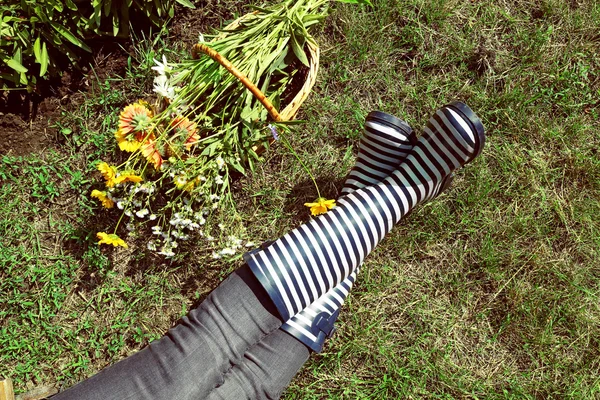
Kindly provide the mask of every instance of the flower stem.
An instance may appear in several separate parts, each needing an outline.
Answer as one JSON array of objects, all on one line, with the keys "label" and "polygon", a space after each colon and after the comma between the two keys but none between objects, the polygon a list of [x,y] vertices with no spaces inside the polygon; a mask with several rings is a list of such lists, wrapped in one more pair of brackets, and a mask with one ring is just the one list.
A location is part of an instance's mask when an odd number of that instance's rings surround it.
[{"label": "flower stem", "polygon": [[321,199],[321,195],[319,189],[319,188],[314,177],[311,172],[293,148],[283,133],[280,134],[280,137],[286,147],[291,151],[294,156],[299,162],[309,176],[313,183],[317,192],[317,197]]}]

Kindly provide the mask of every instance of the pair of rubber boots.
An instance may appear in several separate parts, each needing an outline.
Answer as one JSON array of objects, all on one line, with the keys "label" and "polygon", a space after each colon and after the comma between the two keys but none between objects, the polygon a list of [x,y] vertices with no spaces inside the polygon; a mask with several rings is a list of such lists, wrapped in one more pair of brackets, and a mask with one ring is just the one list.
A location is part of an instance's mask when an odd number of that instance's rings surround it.
[{"label": "pair of rubber boots", "polygon": [[485,140],[484,129],[480,120],[468,106],[459,102],[453,102],[441,108],[429,120],[423,130],[423,135],[418,139],[408,124],[393,116],[379,111],[371,112],[367,117],[356,163],[345,183],[338,205],[327,213],[314,218],[275,241],[266,244],[244,256],[251,270],[266,290],[285,323],[281,328],[316,352],[320,352],[326,339],[334,331],[334,324],[354,282],[365,257],[399,220],[412,211],[414,207],[437,196],[450,185],[454,171],[473,160],[482,150]]}]

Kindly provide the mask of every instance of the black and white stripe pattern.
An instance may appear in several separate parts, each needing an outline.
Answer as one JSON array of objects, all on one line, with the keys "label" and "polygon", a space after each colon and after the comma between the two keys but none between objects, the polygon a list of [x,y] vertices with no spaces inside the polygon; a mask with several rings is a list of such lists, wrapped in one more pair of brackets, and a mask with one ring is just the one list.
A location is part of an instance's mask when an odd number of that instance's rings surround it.
[{"label": "black and white stripe pattern", "polygon": [[343,195],[378,182],[397,168],[400,162],[406,157],[417,141],[416,136],[407,123],[391,115],[377,111],[367,114],[365,125],[365,129],[359,145],[359,151],[355,165],[349,174],[342,190]]},{"label": "black and white stripe pattern", "polygon": [[[282,325],[281,329],[289,333],[317,353],[321,351],[326,340],[333,332],[335,323],[342,307],[360,271],[360,265],[356,270],[346,279]],[[366,175],[362,174],[356,166],[352,171],[355,178],[346,182],[352,182],[353,187],[344,186],[342,192],[347,194],[351,192],[382,180],[402,162],[412,147],[411,145],[409,151],[405,154],[401,154],[396,162],[385,161],[393,166],[388,169],[375,169],[374,174]],[[445,178],[435,189],[432,197],[435,197],[449,186],[453,177],[453,173]],[[377,125],[371,125],[369,130],[365,130],[365,136],[373,135],[378,132],[372,128]],[[416,142],[416,138],[412,132],[411,143]],[[362,146],[357,159],[361,159],[362,151]],[[391,119],[396,117],[385,115]],[[391,148],[397,147],[390,144]],[[372,153],[372,157],[377,155]]]},{"label": "black and white stripe pattern", "polygon": [[[342,194],[348,194],[356,190],[380,181],[396,168],[406,157],[417,141],[416,136],[405,122],[391,115],[377,111],[367,114],[363,135],[360,141],[356,164],[350,172],[342,190]],[[360,270],[360,265],[352,274],[317,300],[284,323],[281,328],[316,352],[320,352],[326,339],[333,329],[333,324],[337,318],[337,314],[346,300]],[[325,321],[325,326],[318,325],[320,321]]]},{"label": "black and white stripe pattern", "polygon": [[402,164],[380,183],[354,191],[340,200],[339,206],[292,231],[262,250],[248,253],[245,258],[252,271],[264,287],[285,321],[305,308],[351,275],[375,246],[400,219],[415,206],[433,196],[442,183],[444,178],[478,154],[483,143],[483,127],[472,111],[462,104],[453,104],[438,111],[428,122],[424,135],[415,146]]}]

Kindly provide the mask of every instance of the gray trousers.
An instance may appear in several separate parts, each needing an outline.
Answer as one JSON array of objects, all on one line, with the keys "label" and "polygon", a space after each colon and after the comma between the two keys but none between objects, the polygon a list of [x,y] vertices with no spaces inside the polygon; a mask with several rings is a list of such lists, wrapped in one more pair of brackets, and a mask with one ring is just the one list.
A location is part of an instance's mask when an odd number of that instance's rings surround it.
[{"label": "gray trousers", "polygon": [[308,348],[291,336],[279,329],[282,323],[272,303],[256,279],[245,265],[222,282],[202,303],[199,307],[193,310],[162,338],[149,344],[145,349],[103,370],[98,374],[55,396],[52,400],[132,400],[167,399],[172,400],[197,399],[277,399],[310,355]]}]

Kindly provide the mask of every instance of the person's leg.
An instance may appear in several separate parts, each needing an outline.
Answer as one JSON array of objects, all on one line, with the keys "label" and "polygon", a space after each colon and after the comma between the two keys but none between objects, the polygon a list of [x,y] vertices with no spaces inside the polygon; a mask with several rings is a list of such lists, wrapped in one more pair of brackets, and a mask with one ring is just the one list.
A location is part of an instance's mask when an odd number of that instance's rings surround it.
[{"label": "person's leg", "polygon": [[243,359],[238,362],[224,375],[222,384],[217,386],[206,399],[212,400],[253,399],[253,400],[278,399],[282,393],[309,357],[310,353],[309,348],[287,333],[281,330],[276,330],[263,339],[246,352]]},{"label": "person's leg", "polygon": [[[321,351],[325,336],[321,334],[333,324],[358,272],[358,267],[351,275],[313,303],[286,321],[279,330],[275,331],[249,350],[243,359],[236,363],[224,378],[223,384],[217,387],[209,396],[209,400],[224,399],[277,399],[308,358],[310,350]],[[359,159],[346,182],[343,193],[348,194],[385,178],[388,172],[397,166],[407,154],[396,154],[392,156],[401,158],[392,169],[393,160],[384,160],[388,163],[384,169],[381,164],[375,167],[370,161],[369,174],[365,173],[362,165],[367,157],[374,161],[382,162],[373,148],[369,148],[366,153],[359,153]],[[435,197],[449,185],[451,175],[448,174],[433,186],[430,197]],[[374,131],[367,131],[366,136],[372,135]],[[327,327],[319,325],[323,320]],[[372,136],[370,143],[378,138]],[[373,122],[369,128],[374,127]],[[361,144],[368,141],[364,139]]]},{"label": "person's leg", "polygon": [[[366,119],[365,130],[361,139],[356,163],[345,182],[342,193],[346,195],[355,191],[380,182],[384,179],[400,165],[411,151],[417,139],[409,125],[396,117],[379,111],[375,111],[369,114]],[[338,317],[339,311],[344,303],[360,271],[360,265],[351,275],[316,301],[295,315],[283,324],[281,328],[295,337],[316,352],[321,351],[325,341],[334,332],[334,324]],[[450,186],[455,175],[451,174],[444,178],[431,197],[436,197]]]},{"label": "person's leg", "polygon": [[[285,323],[281,328],[270,334],[250,349],[246,353],[223,378],[223,383],[212,392],[208,399],[272,399],[277,398],[308,359],[310,351],[320,351],[324,342],[325,337],[329,332],[313,332],[313,326],[316,320],[316,314],[324,310],[339,308],[347,295],[355,278],[355,273],[324,295],[320,299]],[[357,189],[377,182],[385,177],[398,166],[410,151],[417,139],[412,130],[405,122],[389,114],[376,111],[369,113],[366,119],[365,129],[359,145],[359,150],[356,163],[350,172],[342,190],[342,194],[347,194]],[[324,327],[315,326],[316,330]]]},{"label": "person's leg", "polygon": [[[404,121],[392,115],[379,111],[373,111],[368,114],[365,120],[365,126],[360,142],[356,162],[348,176],[341,191],[343,196],[365,187],[380,182],[398,167],[404,160],[417,142],[417,138],[411,127]],[[317,300],[285,322],[280,329],[284,330],[308,346],[317,353],[321,351],[327,337],[331,336],[339,312],[355,281],[360,268],[358,266],[356,271]]]},{"label": "person's leg", "polygon": [[417,137],[410,126],[404,121],[392,115],[379,111],[373,111],[368,114],[365,120],[365,126],[360,140],[356,162],[346,179],[341,192],[343,196],[356,190],[379,182],[397,168],[410,152],[417,141]]},{"label": "person's leg", "polygon": [[108,400],[191,399],[195,400],[204,398],[223,381],[223,374],[230,369],[233,361],[241,359],[249,348],[278,328],[282,324],[269,298],[245,265],[232,274],[204,300],[200,306],[193,310],[163,337],[139,352],[105,369],[96,375],[53,397],[53,400]]}]

